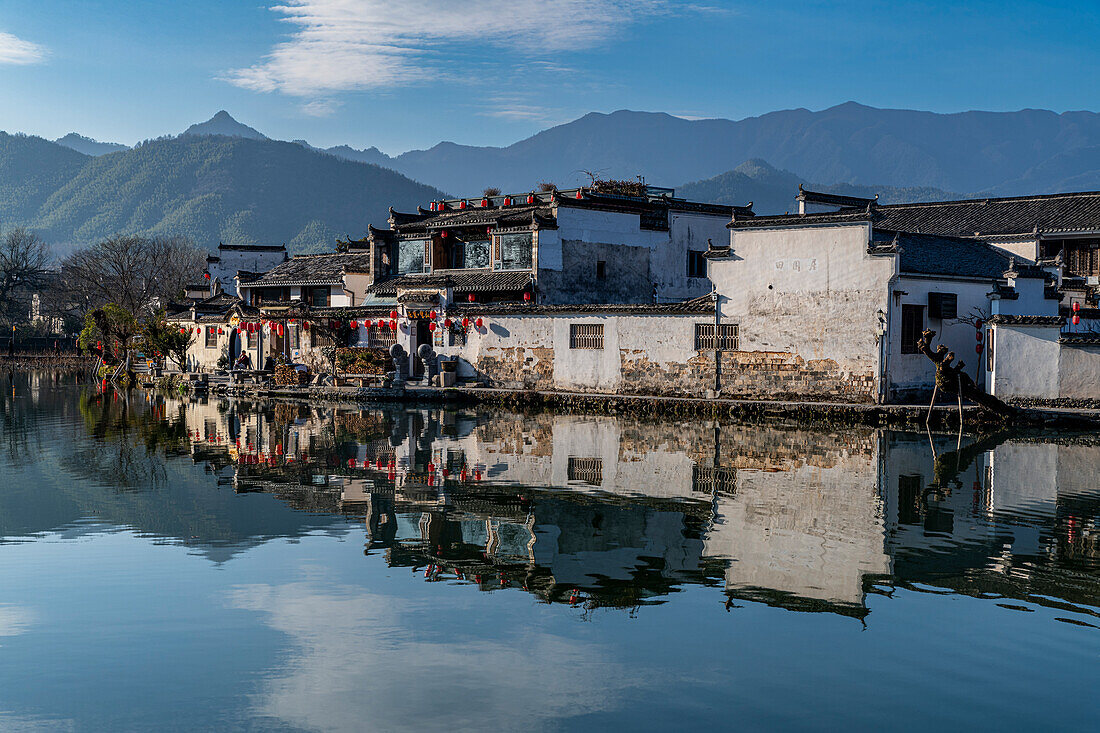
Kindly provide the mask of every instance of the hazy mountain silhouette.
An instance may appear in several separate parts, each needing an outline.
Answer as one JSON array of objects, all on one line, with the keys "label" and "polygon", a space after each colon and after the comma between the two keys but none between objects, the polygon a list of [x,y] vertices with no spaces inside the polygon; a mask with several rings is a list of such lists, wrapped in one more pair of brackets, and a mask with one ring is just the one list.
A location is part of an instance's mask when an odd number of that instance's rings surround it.
[{"label": "hazy mountain silhouette", "polygon": [[733,170],[711,178],[682,185],[677,190],[677,195],[694,200],[734,205],[743,205],[751,201],[756,214],[778,214],[797,210],[796,196],[800,184],[811,190],[870,198],[878,195],[880,203],[896,203],[955,199],[963,196],[930,187],[867,186],[843,183],[816,183],[805,180],[788,171],[778,170],[763,160],[753,159],[743,163]]},{"label": "hazy mountain silhouette", "polygon": [[[489,185],[515,191],[529,190],[543,179],[563,186],[584,183],[586,169],[607,177],[632,178],[639,174],[655,185],[676,185],[720,175],[751,159],[763,159],[806,180],[903,187],[933,187],[948,191],[1026,193],[1042,181],[1043,190],[1058,190],[1094,179],[1098,167],[1073,152],[1100,145],[1100,115],[1090,112],[1056,113],[1044,110],[942,114],[909,110],[878,109],[851,102],[817,112],[804,109],[785,110],[739,120],[688,120],[662,113],[620,111],[609,114],[593,113],[504,147],[476,147],[444,142],[425,150],[416,150],[372,161],[458,195],[473,195]],[[1027,178],[1028,172],[1041,169],[1044,175]]]},{"label": "hazy mountain silhouette", "polygon": [[226,110],[221,110],[210,119],[204,122],[193,124],[184,131],[180,136],[192,136],[215,135],[262,140],[267,140],[268,138],[255,129],[237,121]]},{"label": "hazy mountain silhouette", "polygon": [[102,142],[75,132],[70,133],[55,140],[56,143],[87,155],[96,156],[128,149],[128,146],[119,143],[107,142]]}]

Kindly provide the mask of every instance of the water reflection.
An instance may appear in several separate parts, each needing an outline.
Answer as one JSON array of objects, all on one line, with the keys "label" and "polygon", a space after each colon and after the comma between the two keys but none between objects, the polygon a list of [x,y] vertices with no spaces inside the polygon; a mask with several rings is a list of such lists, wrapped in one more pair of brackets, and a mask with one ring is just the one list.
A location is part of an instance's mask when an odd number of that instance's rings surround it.
[{"label": "water reflection", "polygon": [[[720,587],[715,601],[753,600],[787,608],[867,616],[867,594],[933,586],[960,593],[1065,605],[1082,623],[1096,623],[1100,584],[1098,539],[1100,442],[1089,436],[998,435],[978,441],[867,429],[829,432],[788,428],[429,408],[189,400],[62,389],[61,377],[39,374],[11,386],[3,399],[7,462],[36,472],[35,490],[0,493],[0,535],[10,542],[60,528],[78,532],[119,525],[187,545],[219,562],[267,540],[319,531],[342,534],[360,522],[366,533],[365,553],[382,555],[390,567],[412,569],[424,582],[471,585],[484,590],[516,589],[545,602],[567,603],[588,611],[603,607],[631,609],[662,602],[686,584]],[[249,503],[244,494],[272,495],[278,502]]]}]

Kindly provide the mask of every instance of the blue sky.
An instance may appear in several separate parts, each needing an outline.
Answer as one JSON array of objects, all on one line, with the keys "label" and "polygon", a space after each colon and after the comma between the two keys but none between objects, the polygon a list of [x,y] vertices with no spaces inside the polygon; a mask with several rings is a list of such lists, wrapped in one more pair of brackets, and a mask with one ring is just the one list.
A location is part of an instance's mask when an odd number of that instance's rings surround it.
[{"label": "blue sky", "polygon": [[790,107],[820,109],[851,100],[875,106],[934,110],[1100,109],[1100,83],[1093,72],[1100,64],[1100,3],[1092,2],[759,2],[644,0],[189,0],[134,2],[96,0],[0,0],[0,129],[57,137],[70,131],[126,143],[176,132],[223,109],[274,138],[307,140],[316,145],[377,146],[391,154],[448,140],[471,144],[506,144],[591,111],[650,110],[686,116],[741,118]]}]

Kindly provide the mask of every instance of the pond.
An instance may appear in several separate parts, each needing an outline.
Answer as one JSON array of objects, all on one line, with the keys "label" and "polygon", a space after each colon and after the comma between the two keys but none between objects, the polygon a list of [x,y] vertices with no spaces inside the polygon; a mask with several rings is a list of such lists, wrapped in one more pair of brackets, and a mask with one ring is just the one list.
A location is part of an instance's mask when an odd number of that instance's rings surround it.
[{"label": "pond", "polygon": [[0,390],[0,730],[550,730],[711,728],[1092,729],[1100,708],[1100,437],[1085,435],[930,436],[869,429],[808,430],[786,425],[753,425],[398,405],[274,403],[176,399],[141,392],[99,393],[69,374],[5,374]]}]

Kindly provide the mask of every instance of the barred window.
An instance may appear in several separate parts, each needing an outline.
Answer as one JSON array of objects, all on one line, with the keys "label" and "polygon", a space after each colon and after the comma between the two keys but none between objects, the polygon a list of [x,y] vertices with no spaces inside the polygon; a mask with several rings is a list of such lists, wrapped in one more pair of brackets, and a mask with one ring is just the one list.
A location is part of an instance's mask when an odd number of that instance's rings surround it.
[{"label": "barred window", "polygon": [[715,343],[715,323],[696,323],[694,337],[695,344],[694,348],[698,351],[712,351],[716,349],[734,351],[739,349],[738,324],[718,324],[718,344]]},{"label": "barred window", "polygon": [[298,324],[287,324],[286,328],[289,344],[289,348],[292,350],[300,349],[300,333]]},{"label": "barred window", "polygon": [[604,347],[604,328],[603,324],[570,324],[570,349],[581,349],[602,350]]},{"label": "barred window", "polygon": [[217,326],[207,326],[205,329],[205,348],[217,348]]},{"label": "barred window", "polygon": [[393,330],[376,325],[372,325],[367,330],[366,346],[372,348],[388,348],[396,342],[396,334]]},{"label": "barred window", "polygon": [[568,457],[567,478],[570,481],[580,481],[596,486],[602,485],[602,458],[590,458]]},{"label": "barred window", "polygon": [[924,306],[913,304],[903,304],[901,313],[902,317],[901,332],[901,354],[919,354],[918,343],[924,328]]}]

